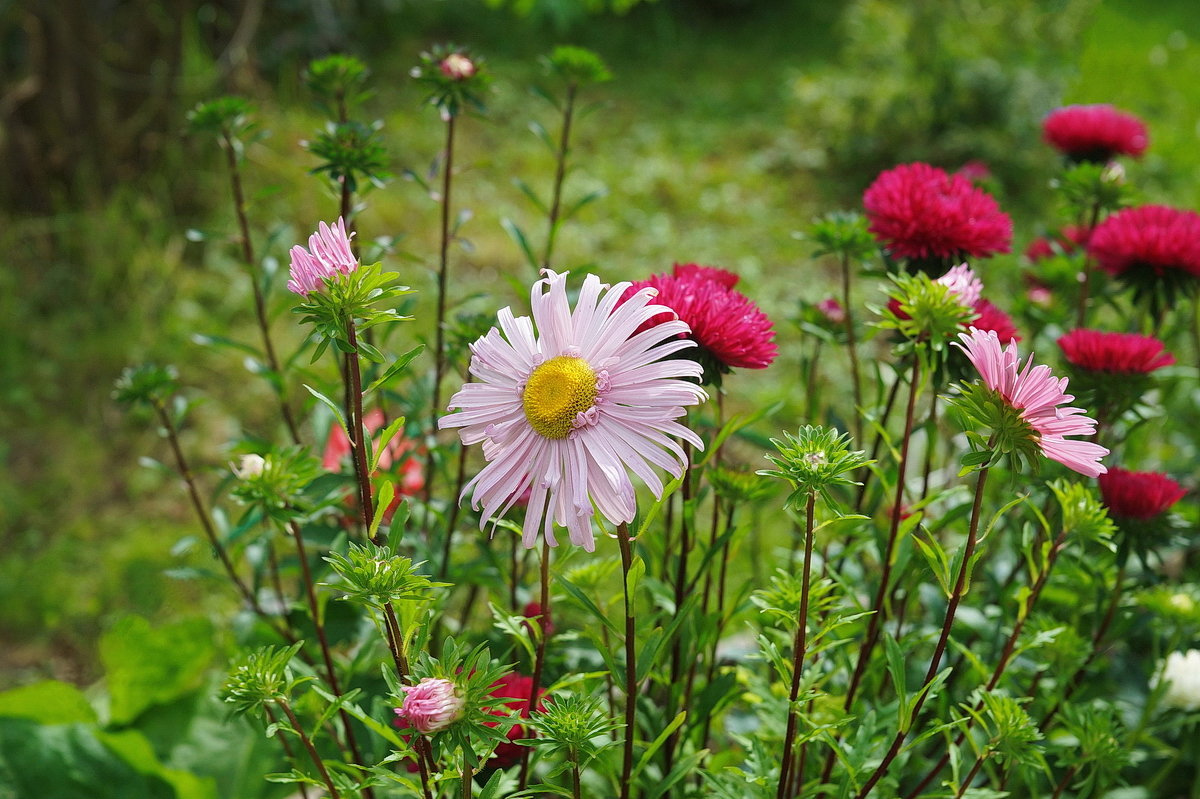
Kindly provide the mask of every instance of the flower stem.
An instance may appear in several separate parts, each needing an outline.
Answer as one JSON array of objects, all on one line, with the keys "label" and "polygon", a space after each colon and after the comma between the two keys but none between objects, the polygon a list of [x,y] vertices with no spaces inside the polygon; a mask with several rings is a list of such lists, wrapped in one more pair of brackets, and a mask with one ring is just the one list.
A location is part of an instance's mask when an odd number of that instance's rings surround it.
[{"label": "flower stem", "polygon": [[575,83],[568,84],[560,141],[556,159],[556,170],[550,211],[548,217],[548,227],[547,240],[541,267],[548,270],[558,227],[562,188],[565,177],[566,163],[569,150],[569,140],[577,88]]},{"label": "flower stem", "polygon": [[[302,531],[296,521],[291,521],[290,527],[296,546],[303,581],[310,612],[320,648],[328,682],[333,695],[340,698],[343,694],[338,680],[316,594],[315,587],[303,541]],[[339,713],[344,729],[345,742],[355,763],[366,766],[358,746],[351,724],[351,719],[345,708],[340,708]],[[369,788],[364,790],[364,795],[370,796],[372,792]]]},{"label": "flower stem", "polygon": [[473,777],[473,770],[470,765],[465,751],[463,755],[461,795],[462,799],[471,799],[472,795]]},{"label": "flower stem", "polygon": [[287,701],[281,697],[276,700],[285,714],[304,746],[319,773],[329,792],[331,799],[340,799],[340,796],[321,758],[308,735],[304,731],[301,725]]},{"label": "flower stem", "polygon": [[806,656],[807,628],[807,621],[814,532],[815,492],[809,494],[806,510],[805,546],[800,605],[793,651],[793,672],[789,697],[789,710],[783,749],[780,776],[776,795],[778,799],[784,799],[789,782],[798,717],[796,705],[799,694],[803,664]]},{"label": "flower stem", "polygon": [[259,603],[255,594],[239,575],[227,551],[218,538],[211,518],[201,498],[192,472],[180,444],[177,430],[164,405],[157,401],[154,406],[161,424],[166,432],[169,443],[176,461],[177,468],[185,483],[191,502],[211,547],[221,563],[228,577],[244,600],[254,612],[261,619],[288,643],[295,643],[296,639],[289,629],[280,625],[266,613]]},{"label": "flower stem", "polygon": [[[1038,576],[1030,590],[1021,613],[1005,643],[1001,654],[984,691],[989,693],[997,686],[1013,655],[1021,632],[1047,582],[1058,555],[1066,542],[1067,530],[1063,529],[1057,536],[1047,556],[1046,566]],[[949,748],[938,762],[928,771],[923,779],[911,790],[906,794],[905,799],[917,799],[929,784],[951,760],[951,754]],[[975,713],[983,707],[983,701],[976,702],[972,712],[968,716],[951,748],[962,746],[976,719]]]},{"label": "flower stem", "polygon": [[[295,756],[292,749],[285,736],[277,736],[285,755],[290,764],[295,765]],[[277,716],[271,711],[269,706],[264,705],[264,710],[268,720],[271,724],[277,724]],[[303,783],[297,783],[297,787],[301,795],[302,799],[309,799],[308,790],[308,786]]]},{"label": "flower stem", "polygon": [[231,177],[231,186],[238,223],[243,262],[251,280],[255,304],[256,318],[262,339],[268,366],[279,381],[276,391],[280,404],[280,411],[293,443],[300,444],[297,425],[286,397],[283,372],[280,367],[270,335],[265,300],[260,282],[259,270],[253,251],[240,172],[231,133],[225,131],[222,135]]},{"label": "flower stem", "polygon": [[629,593],[629,575],[632,568],[632,551],[627,523],[619,523],[617,530],[617,535],[621,556],[623,581],[622,582],[625,616],[625,692],[626,696],[625,719],[625,733],[622,772],[620,787],[620,799],[630,799],[632,792],[631,780],[633,763],[634,741],[636,730],[636,708],[638,688],[636,658],[635,619],[631,597]]},{"label": "flower stem", "polygon": [[[536,652],[529,696],[527,702],[526,716],[532,715],[536,707],[544,666],[547,641],[546,628],[542,621],[548,617],[550,600],[549,579],[550,548],[548,540],[544,539],[541,555],[540,584],[540,600],[542,611],[541,619],[536,622],[540,630]],[[519,791],[523,791],[528,784],[531,747],[524,747],[522,757],[522,764],[519,781]]]},{"label": "flower stem", "polygon": [[[447,119],[445,147],[445,160],[442,178],[441,217],[437,305],[435,335],[435,355],[431,411],[431,441],[436,439],[438,414],[441,410],[441,384],[445,371],[445,325],[449,246],[451,238],[450,219],[454,144],[456,116],[451,114]],[[435,464],[435,446],[430,445],[426,466],[423,499],[428,504],[433,494],[433,486],[436,475]],[[425,516],[427,525],[430,518],[430,512],[427,508]]]},{"label": "flower stem", "polygon": [[860,410],[862,403],[861,381],[853,316],[851,310],[851,264],[848,256],[843,256],[841,264],[842,268],[842,280],[844,321],[847,339],[847,349],[849,356],[851,371],[854,406],[855,410],[852,416],[854,427],[854,438],[856,442],[860,442],[862,438],[862,418]]},{"label": "flower stem", "polygon": [[[351,417],[348,421],[350,428],[347,432],[354,446],[354,463],[359,492],[359,501],[365,534],[369,531],[373,525],[375,512],[365,448],[363,421],[363,397],[356,327],[352,318],[347,323],[348,342],[353,351],[347,354],[348,373],[350,381]],[[382,545],[384,541],[381,535],[377,535],[371,540],[378,545]]]},{"label": "flower stem", "polygon": [[[989,466],[979,470],[967,540],[964,546],[962,562],[949,601],[941,632],[922,686],[919,690],[909,717],[909,725],[914,724],[929,693],[928,689],[937,675],[938,666],[945,651],[958,607],[965,592],[966,583],[976,545],[984,492]],[[864,799],[884,775],[898,754],[908,731],[902,728],[897,733],[888,751],[871,776],[857,795],[857,799]]]},{"label": "flower stem", "polygon": [[961,799],[978,773],[986,758],[985,754],[981,753],[976,759],[972,767],[961,783],[955,795],[955,799]]},{"label": "flower stem", "polygon": [[[460,446],[458,455],[455,485],[449,509],[441,562],[439,568],[439,580],[445,580],[448,575],[452,549],[453,538],[461,507],[459,500],[466,478],[467,450],[465,446]],[[471,382],[471,375],[467,376],[467,383]],[[473,588],[477,587],[473,584]]]},{"label": "flower stem", "polygon": [[[1083,262],[1083,280],[1081,287],[1077,311],[1076,328],[1085,328],[1093,270],[1090,256],[1086,255],[1086,247]],[[1099,201],[1092,205],[1086,236],[1090,237],[1098,222],[1101,209]]]},{"label": "flower stem", "polygon": [[571,763],[572,785],[572,795],[573,799],[582,799],[581,786],[581,774],[577,757],[571,757]]}]

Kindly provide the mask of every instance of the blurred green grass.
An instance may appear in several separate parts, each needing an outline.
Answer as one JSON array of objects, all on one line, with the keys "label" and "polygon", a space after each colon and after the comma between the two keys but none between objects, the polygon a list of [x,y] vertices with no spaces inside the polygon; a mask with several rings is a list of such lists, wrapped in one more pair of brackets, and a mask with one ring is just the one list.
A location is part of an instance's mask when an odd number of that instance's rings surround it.
[{"label": "blurred green grass", "polygon": [[[827,146],[850,134],[807,114],[796,87],[806,81],[834,92],[847,75],[869,87],[879,65],[848,63],[841,49],[844,31],[833,3],[764,4],[740,14],[684,14],[656,3],[622,18],[597,18],[567,37],[532,21],[456,6],[402,33],[369,58],[377,91],[368,111],[381,119],[396,169],[427,170],[441,145],[442,128],[405,74],[423,46],[446,37],[475,46],[488,57],[497,78],[487,117],[462,124],[455,205],[475,214],[462,231],[472,250],[455,249],[452,266],[459,299],[478,286],[490,293],[466,307],[489,314],[502,304],[526,302],[509,282],[527,283],[531,273],[499,222],[511,217],[540,243],[543,223],[510,180],[518,176],[546,194],[552,159],[527,128],[534,118],[556,132],[553,111],[531,99],[525,88],[541,75],[535,58],[566,38],[598,50],[618,78],[588,94],[597,105],[577,126],[568,197],[603,186],[609,193],[562,231],[555,265],[597,271],[607,279],[639,278],[683,260],[719,264],[742,273],[747,291],[773,316],[785,347],[771,371],[741,375],[730,381],[732,410],[783,400],[780,425],[793,426],[801,415],[798,335],[789,321],[799,300],[817,301],[834,289],[829,266],[809,259],[810,248],[795,236],[820,212],[854,205],[862,184],[830,169]],[[0,487],[0,636],[13,643],[0,656],[0,684],[49,674],[84,680],[94,675],[96,634],[124,611],[159,617],[232,603],[224,589],[164,577],[166,567],[203,564],[202,546],[176,557],[170,549],[195,527],[176,480],[137,466],[138,456],[166,457],[165,447],[144,422],[125,418],[107,401],[111,383],[125,363],[151,359],[175,362],[204,404],[184,440],[211,488],[228,459],[227,443],[245,432],[269,435],[273,421],[265,389],[234,357],[193,344],[193,333],[219,333],[254,342],[249,288],[229,244],[234,229],[223,164],[209,142],[182,140],[155,172],[133,180],[97,208],[69,208],[51,218],[15,218],[0,231],[0,244],[20,268],[0,272],[0,309],[9,327],[1,338],[3,456],[10,476]],[[1151,125],[1152,153],[1129,174],[1155,200],[1193,206],[1197,200],[1200,49],[1188,39],[1200,13],[1186,1],[1154,5],[1109,1],[1093,7],[1076,49],[1058,66],[1075,76],[1064,86],[1066,101],[1111,102],[1145,116]],[[250,91],[269,136],[249,149],[245,168],[259,252],[286,268],[286,247],[336,212],[336,198],[304,171],[315,164],[299,144],[322,124],[297,79],[303,61],[285,59]],[[396,338],[424,336],[431,328],[438,207],[415,183],[398,180],[371,195],[358,223],[364,239],[393,234],[417,261],[393,260],[418,292],[413,321]],[[1034,138],[1013,142],[997,133],[1003,147],[1027,149],[1029,164],[1045,166],[1038,179],[1012,184],[1019,248],[1052,218],[1046,184],[1055,160]],[[274,334],[292,347],[299,340],[279,278],[273,292]],[[985,278],[1008,290],[1016,286],[1017,257],[990,262]],[[192,87],[211,85],[211,64],[196,56]],[[855,6],[890,13],[900,6],[865,2]],[[186,238],[189,228],[207,231],[203,242]],[[834,361],[826,372],[841,381]]]}]

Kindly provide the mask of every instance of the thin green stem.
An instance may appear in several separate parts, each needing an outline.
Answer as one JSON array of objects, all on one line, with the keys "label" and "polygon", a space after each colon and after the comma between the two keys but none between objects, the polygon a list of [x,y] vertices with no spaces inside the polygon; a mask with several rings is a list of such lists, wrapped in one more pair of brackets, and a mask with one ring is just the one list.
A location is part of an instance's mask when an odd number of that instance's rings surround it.
[{"label": "thin green stem", "polygon": [[[543,618],[536,622],[540,630],[536,652],[529,696],[527,700],[526,716],[532,715],[536,708],[541,681],[543,675],[547,642],[547,637],[542,619],[548,618],[550,600],[549,577],[550,549],[548,539],[544,539],[541,554],[540,585],[540,599]],[[523,752],[518,791],[523,791],[528,784],[531,747],[524,747]]]},{"label": "thin green stem", "polygon": [[782,756],[780,776],[776,795],[778,799],[784,799],[788,788],[798,716],[796,705],[802,679],[803,666],[806,655],[808,606],[812,560],[815,504],[816,496],[814,492],[809,494],[806,510],[805,549],[802,576],[801,598],[793,650],[793,672],[789,697],[789,708]]},{"label": "thin green stem", "polygon": [[635,633],[636,627],[632,599],[629,592],[629,577],[632,567],[632,551],[627,523],[619,523],[617,531],[617,537],[621,555],[622,569],[622,583],[625,617],[625,724],[622,772],[620,786],[620,799],[629,799],[633,795],[633,788],[631,784],[636,726],[636,708],[638,692]]},{"label": "thin green stem", "polygon": [[[979,470],[967,541],[964,546],[962,561],[950,598],[942,628],[922,686],[918,691],[909,718],[909,724],[915,724],[928,694],[928,689],[937,675],[938,667],[946,648],[958,607],[966,591],[967,577],[971,567],[977,539],[984,489],[989,471],[988,466]],[[898,754],[907,735],[907,729],[901,729],[897,733],[887,753],[857,795],[857,799],[864,799],[884,775]]]},{"label": "thin green stem", "polygon": [[340,799],[340,796],[319,754],[286,700],[281,697],[276,700],[285,714],[301,741],[318,771],[329,792],[331,799]]},{"label": "thin green stem", "polygon": [[[373,525],[375,511],[372,497],[371,478],[366,456],[363,421],[363,395],[357,337],[355,323],[351,318],[347,323],[348,342],[353,351],[347,354],[348,374],[350,382],[351,417],[348,421],[351,429],[347,431],[354,446],[354,461],[364,533],[368,532]],[[382,545],[384,541],[381,535],[377,535],[373,540],[377,545]]]},{"label": "thin green stem", "polygon": [[560,143],[556,158],[556,170],[550,211],[548,217],[548,227],[547,240],[541,267],[548,270],[558,228],[563,183],[565,178],[566,164],[569,151],[569,143],[577,86],[572,82],[567,89]]},{"label": "thin green stem", "polygon": [[857,443],[862,441],[862,418],[861,414],[862,402],[861,377],[858,359],[856,337],[852,312],[851,291],[851,264],[848,256],[843,256],[841,264],[842,270],[843,306],[844,320],[851,371],[854,407],[852,418],[854,429],[854,438]]},{"label": "thin green stem", "polygon": [[277,389],[281,413],[293,443],[300,444],[298,428],[287,399],[284,378],[270,335],[264,294],[260,285],[260,273],[254,255],[239,167],[232,136],[229,132],[223,132],[223,143],[231,178],[231,186],[238,223],[243,262],[250,278],[254,297],[256,318],[263,344],[268,366],[279,381]]},{"label": "thin green stem", "polygon": [[193,507],[211,547],[221,563],[228,577],[244,600],[254,613],[286,641],[293,644],[297,640],[290,630],[282,626],[261,607],[253,590],[246,584],[238,573],[227,551],[218,538],[213,522],[202,500],[194,477],[179,441],[178,430],[163,404],[156,402],[154,406],[161,424],[165,431],[176,462],[177,468],[185,484]]},{"label": "thin green stem", "polygon": [[[436,438],[438,415],[441,411],[441,383],[446,369],[445,346],[445,329],[446,301],[451,234],[450,221],[453,163],[456,116],[450,115],[447,120],[441,202],[439,264],[437,288],[437,306],[435,336],[435,356],[431,411],[431,440]],[[435,462],[435,446],[431,445],[426,463],[423,499],[428,504],[433,494],[433,485],[436,477]],[[426,514],[427,525],[429,520],[429,510]]]}]

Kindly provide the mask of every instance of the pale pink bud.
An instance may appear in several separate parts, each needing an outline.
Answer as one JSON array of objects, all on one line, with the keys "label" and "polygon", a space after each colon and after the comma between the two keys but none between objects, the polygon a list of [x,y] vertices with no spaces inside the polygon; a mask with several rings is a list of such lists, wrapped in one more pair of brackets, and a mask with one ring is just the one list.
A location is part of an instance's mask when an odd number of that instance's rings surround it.
[{"label": "pale pink bud", "polygon": [[821,314],[830,322],[836,324],[842,324],[845,320],[845,310],[836,299],[830,297],[818,302],[816,307]]},{"label": "pale pink bud", "polygon": [[439,67],[443,75],[454,80],[465,80],[473,76],[476,71],[476,66],[470,58],[461,53],[452,53],[440,62]]},{"label": "pale pink bud", "polygon": [[237,465],[232,465],[232,470],[238,478],[244,480],[259,476],[263,473],[265,466],[265,460],[261,455],[255,454],[242,455]]},{"label": "pale pink bud", "polygon": [[462,717],[464,699],[458,694],[455,684],[449,680],[437,678],[426,678],[414,686],[401,686],[405,694],[401,707],[395,710],[399,719],[422,734],[430,734],[444,729]]}]

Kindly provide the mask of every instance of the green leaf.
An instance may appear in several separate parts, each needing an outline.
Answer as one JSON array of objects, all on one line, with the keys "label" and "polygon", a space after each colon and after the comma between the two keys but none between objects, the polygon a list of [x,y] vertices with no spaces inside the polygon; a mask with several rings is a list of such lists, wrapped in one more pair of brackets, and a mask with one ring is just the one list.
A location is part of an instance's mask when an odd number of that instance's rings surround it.
[{"label": "green leaf", "polygon": [[375,509],[369,531],[368,537],[373,539],[376,535],[385,515],[384,512],[389,506],[395,495],[395,488],[392,480],[384,480],[378,494],[376,500]]},{"label": "green leaf", "polygon": [[306,384],[302,385],[307,391],[332,410],[337,421],[344,428],[348,427],[341,409],[335,402],[317,390]]},{"label": "green leaf", "polygon": [[641,577],[645,574],[646,568],[644,561],[640,556],[635,556],[632,560],[629,572],[625,578],[625,585],[628,596],[632,599],[637,596],[637,588]]},{"label": "green leaf", "polygon": [[538,260],[528,240],[525,235],[517,225],[511,220],[507,218],[501,218],[501,226],[519,246],[525,256],[528,263],[535,268],[538,266]]},{"label": "green leaf", "polygon": [[113,723],[121,724],[133,721],[146,709],[176,699],[199,685],[214,654],[212,626],[207,620],[198,618],[187,619],[154,628],[145,618],[128,615],[101,637],[99,648],[111,699],[110,713]]},{"label": "green leaf", "polygon": [[620,636],[624,633],[599,608],[587,594],[565,577],[559,576],[556,583],[564,588],[587,611],[595,618],[605,625],[613,634]]},{"label": "green leaf", "polygon": [[663,745],[668,737],[683,724],[687,715],[687,711],[682,711],[661,731],[659,735],[649,746],[643,754],[634,768],[631,779],[636,780],[650,762],[653,756]]},{"label": "green leaf", "polygon": [[513,178],[514,185],[526,196],[542,215],[549,216],[549,209],[532,188],[520,178]]},{"label": "green leaf", "polygon": [[23,718],[46,724],[62,724],[74,722],[95,722],[97,718],[94,710],[82,692],[74,686],[66,683],[51,680],[31,684],[0,693],[0,717]]},{"label": "green leaf", "polygon": [[395,362],[389,366],[383,374],[369,385],[363,393],[364,398],[376,390],[384,386],[401,373],[424,349],[424,344],[419,344],[397,358]]}]

